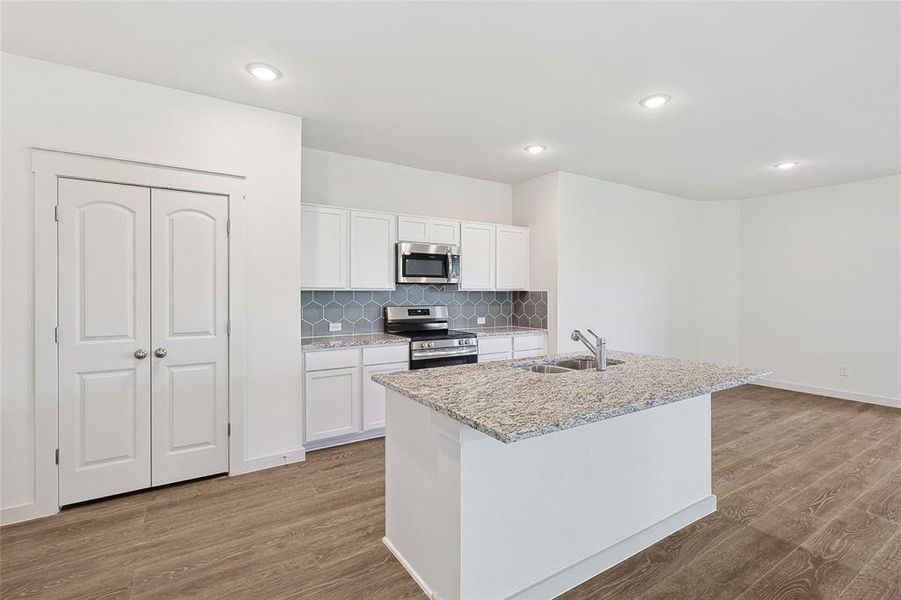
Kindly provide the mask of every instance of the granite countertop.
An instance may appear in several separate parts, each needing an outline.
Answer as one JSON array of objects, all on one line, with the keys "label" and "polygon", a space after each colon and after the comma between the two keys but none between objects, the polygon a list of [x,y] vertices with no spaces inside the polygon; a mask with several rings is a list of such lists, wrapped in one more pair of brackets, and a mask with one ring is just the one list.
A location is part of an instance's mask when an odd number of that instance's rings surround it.
[{"label": "granite countertop", "polygon": [[503,442],[509,443],[639,411],[763,379],[771,373],[758,370],[638,354],[610,351],[607,357],[623,363],[609,366],[606,372],[590,370],[559,374],[542,374],[515,367],[547,363],[555,358],[587,356],[579,353],[532,359],[520,359],[402,372],[374,374],[372,380],[388,388]]},{"label": "granite countertop", "polygon": [[469,328],[458,329],[461,331],[475,333],[479,337],[513,336],[534,334],[541,333],[546,333],[546,329],[529,327],[511,326],[499,326],[497,327]]},{"label": "granite countertop", "polygon": [[375,333],[371,334],[323,336],[301,339],[301,351],[348,348],[376,345],[403,344],[407,344],[410,340],[402,336],[382,333]]}]

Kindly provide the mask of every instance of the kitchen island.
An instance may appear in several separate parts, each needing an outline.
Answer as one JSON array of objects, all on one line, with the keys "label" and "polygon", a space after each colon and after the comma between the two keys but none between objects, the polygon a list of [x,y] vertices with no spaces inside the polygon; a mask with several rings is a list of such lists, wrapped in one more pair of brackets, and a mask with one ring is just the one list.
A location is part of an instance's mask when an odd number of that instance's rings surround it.
[{"label": "kitchen island", "polygon": [[711,492],[711,393],[764,378],[767,372],[621,352],[610,352],[611,365],[605,373],[594,370],[540,373],[529,370],[530,366],[555,363],[577,355],[489,363],[375,375],[372,380],[387,387],[386,464],[386,545],[432,599],[552,598],[715,510],[717,501]]}]

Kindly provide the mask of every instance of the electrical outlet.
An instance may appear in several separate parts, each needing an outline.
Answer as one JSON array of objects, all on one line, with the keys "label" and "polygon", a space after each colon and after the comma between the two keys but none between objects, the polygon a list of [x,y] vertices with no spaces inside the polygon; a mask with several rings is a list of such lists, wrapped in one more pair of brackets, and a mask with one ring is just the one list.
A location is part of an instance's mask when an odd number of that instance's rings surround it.
[{"label": "electrical outlet", "polygon": [[478,325],[482,325],[486,323],[486,318],[484,317],[477,317],[477,323]]},{"label": "electrical outlet", "polygon": [[850,376],[850,367],[847,365],[840,365],[839,368],[839,372],[840,376],[846,376],[844,377]]},{"label": "electrical outlet", "polygon": [[335,323],[330,321],[329,326],[329,331],[332,332],[338,332],[342,331],[342,324],[339,322]]}]

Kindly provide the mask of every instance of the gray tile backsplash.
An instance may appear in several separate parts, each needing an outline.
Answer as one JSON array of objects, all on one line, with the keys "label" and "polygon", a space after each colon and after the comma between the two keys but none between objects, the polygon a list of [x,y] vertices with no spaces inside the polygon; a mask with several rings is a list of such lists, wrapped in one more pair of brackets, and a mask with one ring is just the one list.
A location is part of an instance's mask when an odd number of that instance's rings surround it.
[{"label": "gray tile backsplash", "polygon": [[515,292],[513,298],[513,321],[511,325],[525,327],[533,327],[548,328],[548,295],[546,291],[528,291],[526,292]]},{"label": "gray tile backsplash", "polygon": [[[395,291],[313,291],[305,290],[301,291],[302,317],[302,337],[333,335],[337,332],[329,332],[329,322],[342,324],[341,334],[359,334],[384,331],[383,307],[387,305],[448,305],[449,323],[452,328],[506,326],[515,325],[541,327],[547,327],[547,292],[482,292],[457,290],[455,285],[398,284]],[[477,324],[478,317],[485,317],[486,321],[483,325]]]}]

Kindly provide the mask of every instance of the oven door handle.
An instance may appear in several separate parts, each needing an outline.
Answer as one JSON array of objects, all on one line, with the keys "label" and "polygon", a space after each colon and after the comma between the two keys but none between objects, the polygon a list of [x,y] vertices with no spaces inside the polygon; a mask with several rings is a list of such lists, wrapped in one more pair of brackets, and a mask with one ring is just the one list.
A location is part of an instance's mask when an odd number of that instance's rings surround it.
[{"label": "oven door handle", "polygon": [[441,358],[455,356],[464,356],[478,353],[477,347],[469,347],[465,348],[435,351],[437,350],[425,350],[413,351],[411,352],[413,360],[420,360],[432,358]]}]

